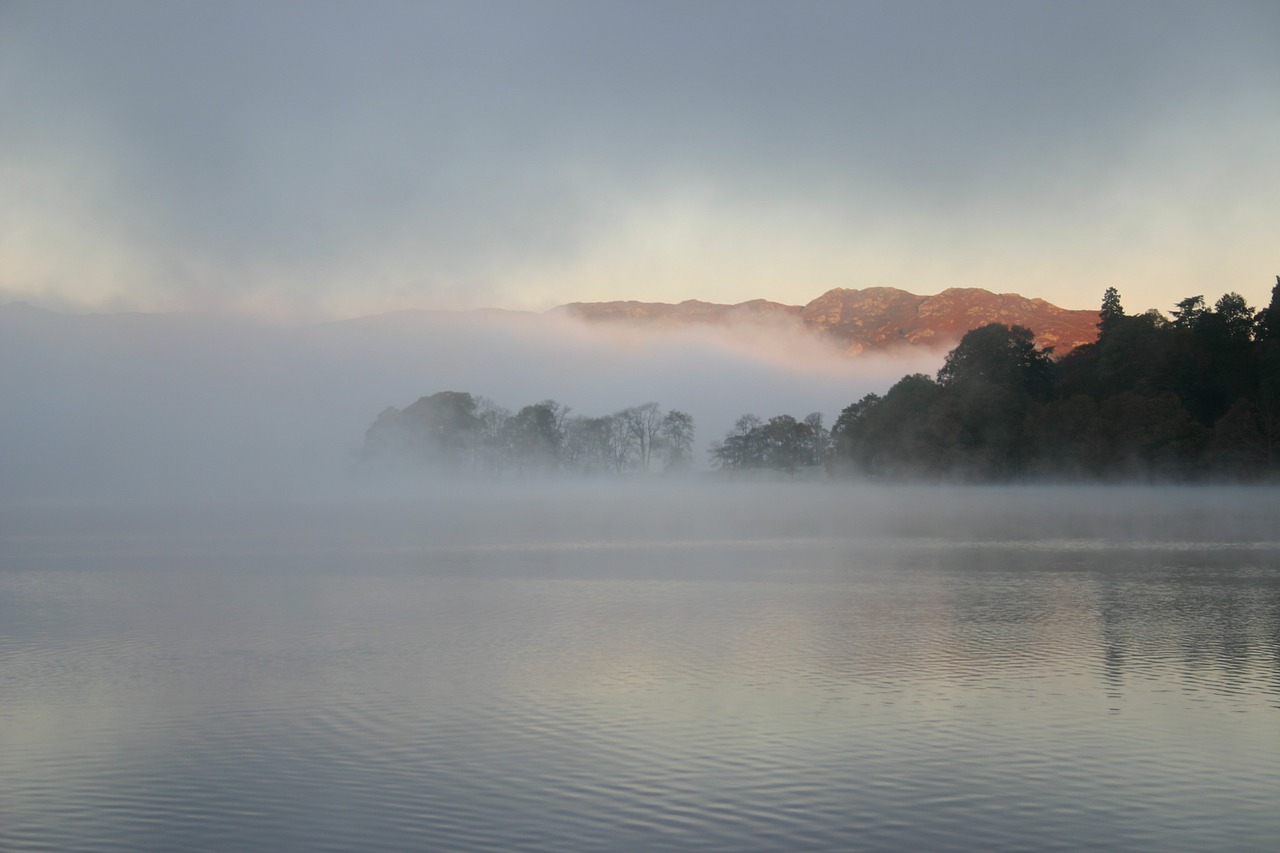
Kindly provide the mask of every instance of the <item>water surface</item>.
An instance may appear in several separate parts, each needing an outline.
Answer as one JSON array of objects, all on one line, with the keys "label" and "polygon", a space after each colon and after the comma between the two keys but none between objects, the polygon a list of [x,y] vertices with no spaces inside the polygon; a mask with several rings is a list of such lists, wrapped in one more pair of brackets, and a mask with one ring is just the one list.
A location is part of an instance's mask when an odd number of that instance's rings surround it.
[{"label": "water surface", "polygon": [[749,488],[502,489],[398,501],[294,506],[9,508],[0,521],[0,848],[7,850],[582,850],[612,849],[839,850],[1275,850],[1280,837],[1280,514],[1276,492],[1263,489],[863,489],[755,484]]}]

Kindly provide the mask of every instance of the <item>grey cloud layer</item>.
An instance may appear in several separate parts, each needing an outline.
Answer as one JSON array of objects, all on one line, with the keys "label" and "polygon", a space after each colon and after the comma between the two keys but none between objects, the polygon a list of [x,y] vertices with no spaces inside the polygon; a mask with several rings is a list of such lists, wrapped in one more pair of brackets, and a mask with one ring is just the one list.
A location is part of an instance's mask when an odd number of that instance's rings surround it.
[{"label": "grey cloud layer", "polygon": [[[69,206],[88,211],[111,242],[148,256],[146,271],[163,288],[254,289],[275,281],[296,292],[337,286],[330,277],[362,273],[369,287],[399,288],[425,302],[469,287],[500,302],[502,275],[523,265],[566,263],[626,215],[632,200],[679,187],[701,187],[726,209],[796,206],[821,211],[848,229],[904,229],[942,217],[960,242],[992,228],[1032,242],[1096,216],[1098,200],[1127,174],[1161,168],[1222,163],[1219,135],[1245,136],[1229,151],[1257,153],[1248,129],[1277,126],[1279,8],[1273,4],[1083,3],[682,3],[185,4],[121,3],[8,4],[0,13],[1,170],[79,168],[85,180],[57,190],[32,189],[1,215],[21,222],[27,207],[51,218]],[[11,257],[21,236],[0,243],[0,288],[20,287]],[[1160,139],[1169,127],[1200,135],[1194,152]]]}]

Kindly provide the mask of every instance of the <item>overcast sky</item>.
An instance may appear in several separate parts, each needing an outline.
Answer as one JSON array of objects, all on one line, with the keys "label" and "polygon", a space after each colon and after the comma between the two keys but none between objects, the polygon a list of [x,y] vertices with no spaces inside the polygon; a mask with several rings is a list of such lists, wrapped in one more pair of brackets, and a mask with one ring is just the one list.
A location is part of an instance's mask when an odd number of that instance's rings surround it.
[{"label": "overcast sky", "polygon": [[402,307],[546,307],[566,301],[616,299],[806,302],[831,287],[895,286],[923,294],[964,285],[1039,296],[1067,307],[1095,307],[1106,285],[1118,286],[1128,309],[1168,308],[1182,296],[1235,290],[1263,304],[1280,269],[1280,2],[1259,2],[599,2],[88,2],[0,0],[0,297],[65,308],[210,309],[349,316]]}]

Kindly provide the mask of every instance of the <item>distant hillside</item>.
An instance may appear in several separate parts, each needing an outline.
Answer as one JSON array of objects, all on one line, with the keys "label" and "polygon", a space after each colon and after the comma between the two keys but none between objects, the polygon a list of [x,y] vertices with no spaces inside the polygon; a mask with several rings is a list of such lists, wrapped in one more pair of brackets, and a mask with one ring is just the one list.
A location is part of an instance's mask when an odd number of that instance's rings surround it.
[{"label": "distant hillside", "polygon": [[933,296],[921,296],[894,288],[875,287],[863,289],[833,289],[801,307],[760,300],[730,305],[690,300],[677,304],[624,301],[593,303],[572,303],[553,309],[590,322],[619,322],[666,327],[704,324],[725,326],[771,319],[797,319],[809,330],[835,339],[848,354],[905,345],[952,346],[969,330],[994,322],[1029,327],[1040,347],[1052,346],[1057,357],[1097,338],[1097,310],[1069,310],[1015,294],[998,294],[978,288],[951,288]]}]

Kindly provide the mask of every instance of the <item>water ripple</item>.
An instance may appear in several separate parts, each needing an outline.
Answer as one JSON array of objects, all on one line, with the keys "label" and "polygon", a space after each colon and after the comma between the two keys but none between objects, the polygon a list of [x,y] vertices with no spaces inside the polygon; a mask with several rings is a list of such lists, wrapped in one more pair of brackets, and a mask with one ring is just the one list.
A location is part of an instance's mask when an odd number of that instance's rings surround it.
[{"label": "water ripple", "polygon": [[[110,538],[102,564],[92,564],[93,541],[71,543],[81,556],[50,569],[57,541],[23,545],[45,557],[0,570],[0,842],[3,850],[900,850],[1270,850],[1280,832],[1280,570],[1265,532],[1232,543],[1147,539],[1106,542],[1066,537],[950,542],[915,536],[858,539],[828,535],[651,542],[637,538],[481,546],[303,547],[281,563],[285,544],[262,535],[236,551],[213,550],[177,538],[147,551]],[[116,559],[152,555],[132,568]]]}]

